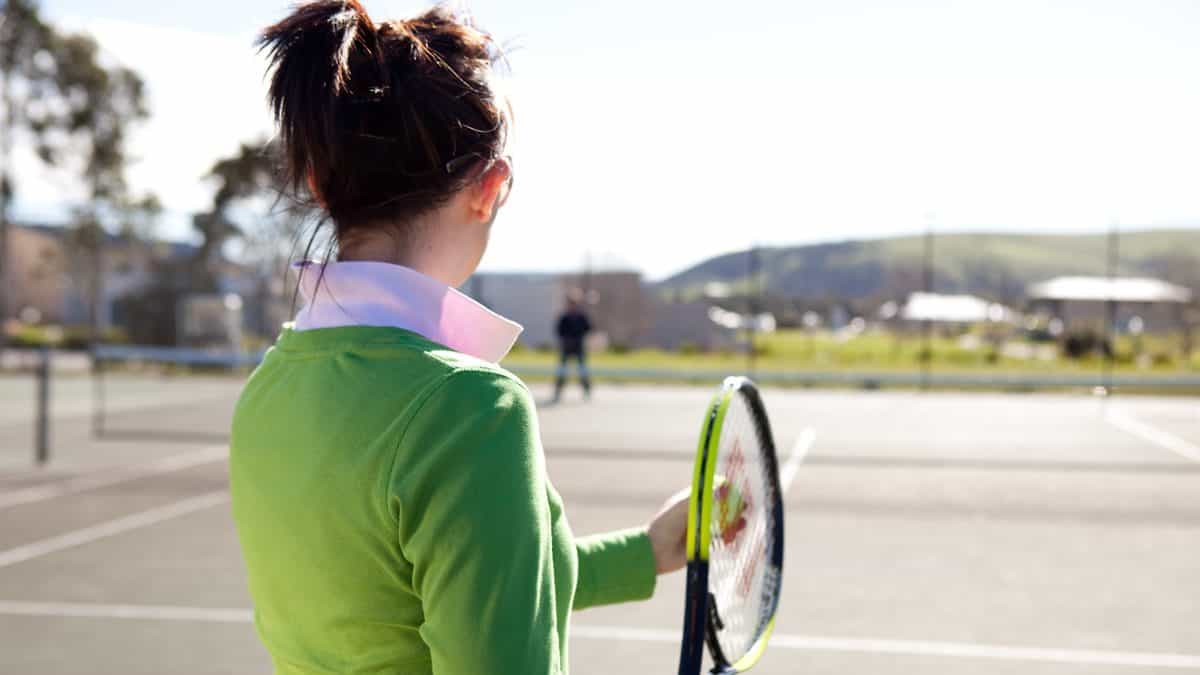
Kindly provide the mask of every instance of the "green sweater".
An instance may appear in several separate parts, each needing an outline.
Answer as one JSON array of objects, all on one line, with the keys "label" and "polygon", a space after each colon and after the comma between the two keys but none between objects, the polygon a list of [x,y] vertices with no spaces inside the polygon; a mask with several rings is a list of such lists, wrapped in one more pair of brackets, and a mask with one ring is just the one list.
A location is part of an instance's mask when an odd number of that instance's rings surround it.
[{"label": "green sweater", "polygon": [[257,629],[279,673],[429,673],[462,675],[567,673],[568,613],[574,608],[648,598],[656,585],[653,553],[643,528],[576,540],[570,531],[561,500],[547,479],[534,405],[524,384],[500,367],[452,351],[409,332],[395,328],[345,327],[297,332],[286,328],[244,389],[234,416],[231,450],[233,510],[247,570]]}]

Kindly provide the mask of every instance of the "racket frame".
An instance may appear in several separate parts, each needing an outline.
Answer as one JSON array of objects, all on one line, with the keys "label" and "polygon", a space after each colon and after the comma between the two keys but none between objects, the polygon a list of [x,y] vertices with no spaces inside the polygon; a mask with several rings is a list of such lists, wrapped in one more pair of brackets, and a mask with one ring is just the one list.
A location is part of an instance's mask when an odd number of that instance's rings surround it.
[{"label": "racket frame", "polygon": [[703,424],[693,470],[692,489],[689,500],[686,540],[687,566],[687,585],[683,639],[681,644],[680,675],[697,675],[702,669],[703,645],[707,643],[714,665],[711,671],[714,675],[726,675],[743,672],[753,666],[761,657],[774,628],[779,596],[777,588],[770,618],[763,632],[745,655],[731,664],[721,648],[713,624],[720,619],[710,606],[709,575],[709,551],[711,543],[712,498],[719,447],[726,413],[735,396],[744,395],[764,449],[763,458],[770,482],[774,487],[775,513],[774,526],[777,545],[769,562],[781,578],[783,559],[783,535],[784,531],[782,497],[778,464],[770,427],[760,396],[752,381],[744,377],[728,377],[709,404]]}]

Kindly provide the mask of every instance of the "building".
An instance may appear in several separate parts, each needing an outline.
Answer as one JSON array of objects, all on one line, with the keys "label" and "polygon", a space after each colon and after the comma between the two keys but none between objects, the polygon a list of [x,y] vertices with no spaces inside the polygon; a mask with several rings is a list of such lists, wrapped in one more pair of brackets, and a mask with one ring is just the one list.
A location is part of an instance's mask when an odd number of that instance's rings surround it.
[{"label": "building", "polygon": [[492,310],[521,324],[525,328],[519,339],[520,344],[532,348],[551,348],[555,343],[554,324],[563,304],[563,292],[561,288],[560,275],[547,273],[477,273],[471,277],[461,290]]},{"label": "building", "polygon": [[915,292],[910,294],[903,308],[899,310],[899,318],[909,321],[927,321],[952,324],[969,325],[988,323],[1011,323],[1019,318],[1013,310],[999,303],[995,303],[976,296],[961,294],[943,294],[923,292]]},{"label": "building", "polygon": [[70,319],[86,309],[73,294],[73,284],[69,271],[71,267],[61,231],[56,228],[21,226],[9,227],[7,260],[0,268],[3,272],[3,283],[7,293],[7,308],[12,316],[56,324],[71,323]]},{"label": "building", "polygon": [[652,300],[651,318],[644,339],[645,345],[668,350],[693,349],[708,351],[732,349],[738,346],[737,336],[739,328],[729,326],[715,319],[723,310],[705,301],[675,302]]},{"label": "building", "polygon": [[1063,276],[1030,285],[1027,292],[1030,309],[1059,319],[1066,328],[1089,326],[1102,327],[1108,322],[1110,310],[1117,328],[1129,326],[1136,316],[1135,325],[1147,332],[1164,332],[1188,328],[1184,319],[1184,309],[1192,299],[1192,293],[1189,289],[1152,278]]},{"label": "building", "polygon": [[[618,348],[633,348],[645,345],[645,340],[651,320],[649,298],[640,272],[618,270],[564,275],[560,277],[560,291],[564,299],[569,292],[579,291],[585,299],[587,312],[603,344]],[[560,299],[559,312],[565,303]]]},{"label": "building", "polygon": [[686,346],[704,350],[729,348],[735,345],[736,332],[713,320],[712,304],[706,301],[670,302],[657,298],[638,272],[618,270],[575,274],[533,273],[477,273],[461,289],[489,308],[523,325],[524,331],[519,339],[520,344],[530,348],[553,348],[556,344],[555,325],[570,292],[579,291],[585,298],[587,311],[595,330],[592,339],[592,348],[650,348],[675,349]]},{"label": "building", "polygon": [[[188,243],[144,240],[106,235],[101,257],[102,294],[97,303],[97,322],[101,330],[118,328],[133,340],[165,344],[175,343],[175,322],[179,301],[192,293],[191,269],[200,248]],[[68,228],[40,225],[16,225],[9,228],[9,264],[2,266],[10,315],[32,322],[68,326],[83,326],[90,323],[91,277],[88,256],[72,239],[75,233]],[[271,285],[253,270],[223,258],[213,263],[219,294],[235,293],[246,298],[247,319],[259,317],[261,307],[278,305],[263,296],[262,288],[282,286],[282,282]],[[278,321],[258,321],[273,324],[267,333],[278,331]]]}]

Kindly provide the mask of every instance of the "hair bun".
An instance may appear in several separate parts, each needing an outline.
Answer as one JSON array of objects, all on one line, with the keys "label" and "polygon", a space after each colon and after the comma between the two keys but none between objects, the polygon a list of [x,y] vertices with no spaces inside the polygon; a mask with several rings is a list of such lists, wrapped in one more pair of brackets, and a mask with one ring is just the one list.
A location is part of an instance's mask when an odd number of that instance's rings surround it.
[{"label": "hair bun", "polygon": [[490,36],[460,19],[446,6],[437,6],[413,18],[374,24],[358,0],[319,0],[297,6],[289,16],[264,30],[257,44],[268,54],[271,66],[269,100],[278,125],[290,185],[299,193],[307,186],[342,229],[355,220],[404,220],[443,201],[462,186],[462,176],[445,170],[450,161],[469,155],[494,156],[504,145],[506,122],[488,79],[492,56]]}]

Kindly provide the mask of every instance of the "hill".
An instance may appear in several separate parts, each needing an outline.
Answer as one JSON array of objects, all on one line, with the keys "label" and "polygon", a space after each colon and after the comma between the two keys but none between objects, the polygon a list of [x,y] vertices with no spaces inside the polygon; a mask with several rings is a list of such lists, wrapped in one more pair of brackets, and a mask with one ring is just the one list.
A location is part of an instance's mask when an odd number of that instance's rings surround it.
[{"label": "hill", "polygon": [[[975,294],[1000,300],[1017,301],[1028,284],[1062,275],[1104,275],[1107,271],[1107,235],[937,234],[934,239],[934,287],[937,292]],[[898,298],[923,287],[923,235],[758,249],[759,266],[768,294],[801,298],[879,299]],[[1124,276],[1152,276],[1200,290],[1200,230],[1142,230],[1120,234],[1118,274]],[[657,288],[684,296],[698,295],[709,282],[727,283],[735,293],[747,289],[752,259],[748,250],[713,257],[658,283]]]}]

